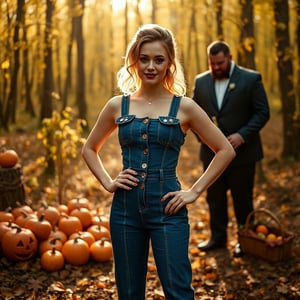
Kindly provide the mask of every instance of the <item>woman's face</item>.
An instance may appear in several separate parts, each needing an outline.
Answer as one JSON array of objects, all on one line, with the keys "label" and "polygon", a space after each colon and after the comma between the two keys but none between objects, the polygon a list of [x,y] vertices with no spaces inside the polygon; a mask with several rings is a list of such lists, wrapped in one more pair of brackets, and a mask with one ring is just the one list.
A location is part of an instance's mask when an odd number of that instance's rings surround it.
[{"label": "woman's face", "polygon": [[137,70],[139,78],[140,77],[142,84],[148,84],[152,85],[162,83],[165,76],[166,72],[170,65],[170,61],[168,57],[168,54],[162,42],[158,41],[150,42],[145,43],[141,46],[140,53],[137,65]]}]

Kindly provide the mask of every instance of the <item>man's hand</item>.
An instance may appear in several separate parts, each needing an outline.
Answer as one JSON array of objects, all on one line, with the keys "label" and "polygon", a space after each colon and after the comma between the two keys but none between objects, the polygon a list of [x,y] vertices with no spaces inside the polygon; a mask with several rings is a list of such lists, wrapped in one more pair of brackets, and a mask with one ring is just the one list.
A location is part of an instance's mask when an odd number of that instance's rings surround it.
[{"label": "man's hand", "polygon": [[237,133],[236,133],[229,135],[227,138],[230,143],[233,147],[235,149],[236,149],[241,146],[241,145],[245,143],[245,142],[241,135]]}]

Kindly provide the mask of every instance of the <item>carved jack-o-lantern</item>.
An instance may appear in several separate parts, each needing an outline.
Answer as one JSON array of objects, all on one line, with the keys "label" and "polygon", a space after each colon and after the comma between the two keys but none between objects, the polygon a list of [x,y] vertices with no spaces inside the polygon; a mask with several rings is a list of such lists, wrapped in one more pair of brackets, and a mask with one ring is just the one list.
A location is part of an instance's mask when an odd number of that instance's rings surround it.
[{"label": "carved jack-o-lantern", "polygon": [[33,257],[33,256],[37,251],[38,244],[35,236],[31,230],[23,228],[16,226],[12,226],[12,229],[8,231],[3,235],[2,242],[2,250],[4,255],[9,259],[13,261],[24,261],[28,260]]}]

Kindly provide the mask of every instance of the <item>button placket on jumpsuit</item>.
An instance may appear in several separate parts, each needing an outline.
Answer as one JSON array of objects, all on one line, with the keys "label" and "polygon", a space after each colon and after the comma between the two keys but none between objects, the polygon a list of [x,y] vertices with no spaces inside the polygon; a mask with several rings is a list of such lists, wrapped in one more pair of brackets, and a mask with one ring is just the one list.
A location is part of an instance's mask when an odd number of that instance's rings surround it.
[{"label": "button placket on jumpsuit", "polygon": [[184,206],[176,215],[165,215],[164,210],[167,203],[162,203],[160,200],[163,195],[170,191],[180,190],[180,184],[176,176],[176,169],[180,148],[184,141],[185,136],[181,130],[179,122],[176,118],[180,97],[174,97],[168,116],[161,117],[157,119],[143,118],[137,118],[133,115],[128,115],[129,107],[129,97],[123,97],[122,106],[122,116],[115,121],[119,127],[119,141],[122,149],[123,169],[131,168],[137,171],[139,182],[138,186],[129,191],[118,189],[114,195],[111,211],[110,226],[114,252],[115,270],[119,299],[124,300],[140,300],[145,299],[146,276],[150,239],[159,277],[167,300],[171,299],[182,300],[194,299],[194,292],[191,286],[192,274],[190,263],[188,256],[189,229],[187,210]]}]

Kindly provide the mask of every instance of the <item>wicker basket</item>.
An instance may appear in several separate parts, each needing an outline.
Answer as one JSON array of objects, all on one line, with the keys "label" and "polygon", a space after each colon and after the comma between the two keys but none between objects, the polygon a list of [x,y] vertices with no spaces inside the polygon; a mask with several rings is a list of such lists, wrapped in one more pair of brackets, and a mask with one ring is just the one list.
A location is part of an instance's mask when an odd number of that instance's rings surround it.
[{"label": "wicker basket", "polygon": [[[245,227],[238,232],[239,240],[242,250],[246,253],[263,258],[264,259],[273,262],[281,261],[287,259],[291,256],[292,252],[292,243],[294,236],[292,233],[283,231],[282,226],[277,217],[268,210],[263,208],[252,211],[248,216],[245,225]],[[256,213],[261,213],[266,215],[272,219],[276,223],[276,227],[269,227],[271,233],[282,236],[282,241],[281,245],[272,245],[272,246],[263,239],[259,237],[255,234],[255,228],[249,225],[250,221]]]}]

